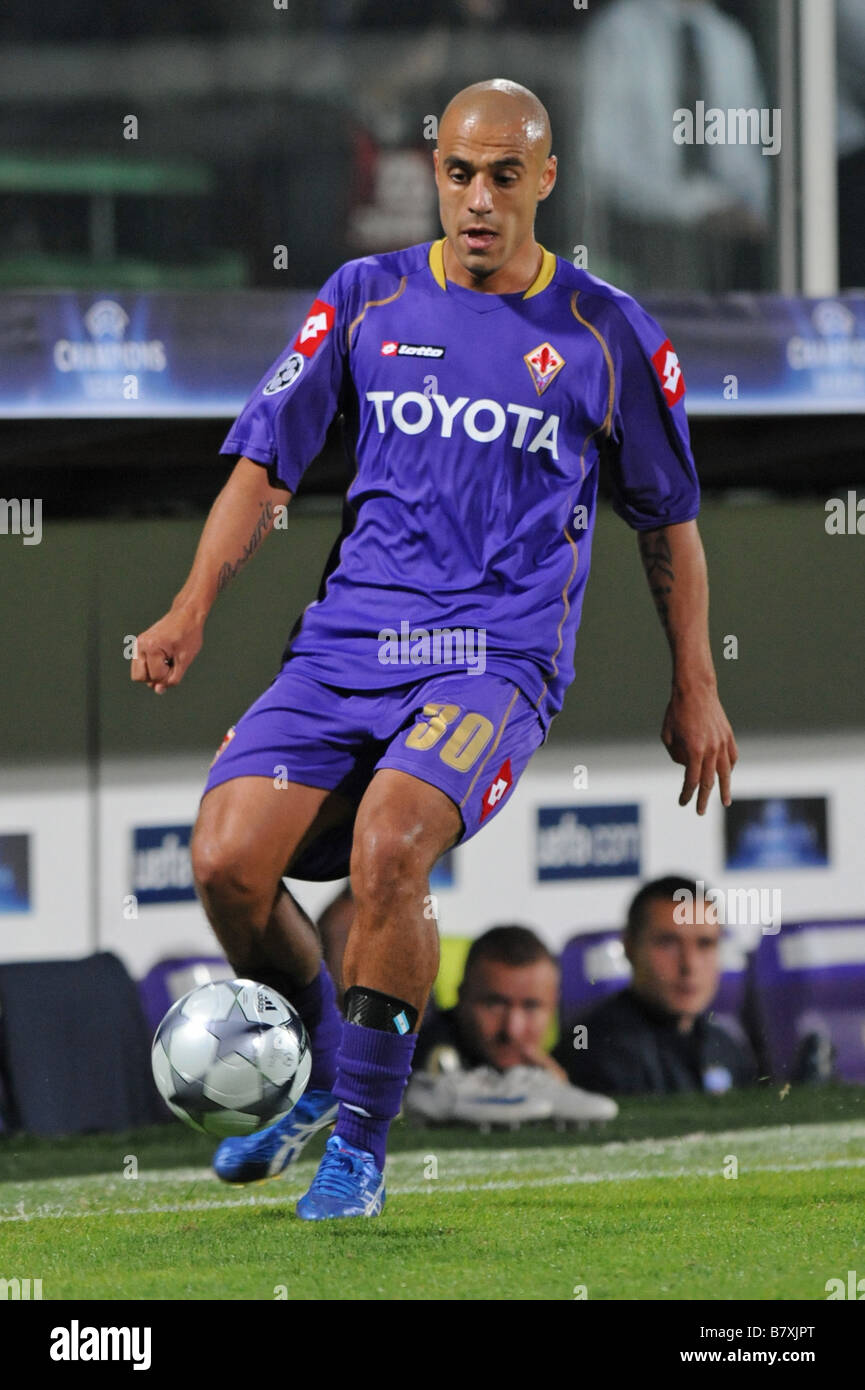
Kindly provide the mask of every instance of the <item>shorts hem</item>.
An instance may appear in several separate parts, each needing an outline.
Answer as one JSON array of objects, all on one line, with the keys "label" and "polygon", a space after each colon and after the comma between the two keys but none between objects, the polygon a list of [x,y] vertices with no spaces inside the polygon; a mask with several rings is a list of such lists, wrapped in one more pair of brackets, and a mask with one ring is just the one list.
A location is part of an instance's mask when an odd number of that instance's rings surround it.
[{"label": "shorts hem", "polygon": [[429,777],[425,777],[418,771],[417,766],[408,764],[398,759],[388,762],[383,766],[376,766],[373,772],[373,777],[378,771],[393,770],[402,771],[429,785],[434,787],[450,799],[457,810],[462,824],[462,831],[455,844],[459,843],[464,837],[467,831],[466,823],[461,807],[450,791]]},{"label": "shorts hem", "polygon": [[[217,786],[222,785],[230,781],[246,777],[256,777],[273,783],[275,779],[273,773],[261,773],[254,771],[237,769],[237,771],[228,771],[227,774],[213,779],[208,775],[202,797]],[[336,791],[339,785],[338,781],[332,785],[323,785],[301,780],[288,774],[285,780],[311,789],[329,791]]]}]

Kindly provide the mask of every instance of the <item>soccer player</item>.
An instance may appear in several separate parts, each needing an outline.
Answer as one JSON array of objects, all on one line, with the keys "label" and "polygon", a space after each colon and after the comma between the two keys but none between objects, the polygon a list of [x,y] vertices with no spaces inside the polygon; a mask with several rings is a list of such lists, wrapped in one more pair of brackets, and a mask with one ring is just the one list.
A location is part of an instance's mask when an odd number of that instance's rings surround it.
[{"label": "soccer player", "polygon": [[[446,848],[469,839],[505,805],[573,680],[573,650],[588,571],[599,469],[606,468],[619,513],[634,530],[673,657],[673,685],[661,735],[673,759],[685,766],[681,805],[698,789],[697,812],[703,814],[716,778],[727,805],[736,743],[719,701],[708,638],[706,567],[695,521],[699,499],[676,355],[660,328],[631,298],[543,249],[533,237],[536,205],[551,194],[557,173],[547,112],[531,91],[498,78],[457,93],[443,113],[434,160],[444,238],[344,265],[327,281],[287,350],[268,370],[232,428],[221,451],[241,456],[205,525],[190,574],[167,615],[140,636],[131,676],[161,693],[179,683],[201,646],[206,615],[217,595],[256,550],[319,450],[333,415],[342,412],[358,470],[347,492],[347,522],[327,564],[318,597],[295,623],[277,678],[228,733],[209,774],[193,838],[193,865],[201,901],[234,970],[278,988],[297,1008],[310,1034],[314,1068],[307,1093],[289,1117],[258,1134],[222,1142],[215,1168],[224,1180],[246,1182],[280,1173],[315,1130],[337,1121],[314,1181],[296,1209],[303,1219],[376,1215],[383,1205],[386,1137],[409,1075],[418,1027],[438,965],[438,929],[428,910],[428,872]],[[344,954],[345,1020],[340,1019],[316,930],[281,878],[339,878],[349,872],[357,911]]]}]

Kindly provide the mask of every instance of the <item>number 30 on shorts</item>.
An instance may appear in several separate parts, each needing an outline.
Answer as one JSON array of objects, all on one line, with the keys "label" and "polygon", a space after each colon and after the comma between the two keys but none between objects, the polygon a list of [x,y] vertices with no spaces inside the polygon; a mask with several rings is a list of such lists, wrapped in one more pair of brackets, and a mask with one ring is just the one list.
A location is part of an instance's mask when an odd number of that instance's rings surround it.
[{"label": "number 30 on shorts", "polygon": [[[494,733],[494,727],[491,721],[477,712],[467,712],[453,730],[439,752],[439,756],[445,764],[463,773],[470,769],[487,746]],[[425,705],[422,712],[427,719],[418,721],[406,739],[406,747],[418,750],[430,749],[436,746],[462,710],[458,705],[433,702]]]}]

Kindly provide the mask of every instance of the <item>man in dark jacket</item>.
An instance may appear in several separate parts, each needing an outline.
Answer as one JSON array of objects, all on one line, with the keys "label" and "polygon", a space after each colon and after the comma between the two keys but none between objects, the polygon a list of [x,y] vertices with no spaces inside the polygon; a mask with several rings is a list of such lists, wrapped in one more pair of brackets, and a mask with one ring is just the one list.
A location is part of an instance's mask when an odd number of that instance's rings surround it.
[{"label": "man in dark jacket", "polygon": [[703,1090],[719,1092],[755,1081],[757,1066],[748,1044],[711,1021],[708,1012],[719,986],[721,926],[715,909],[692,880],[670,876],[648,883],[639,891],[630,906],[624,934],[625,952],[634,972],[630,986],[602,1002],[580,1019],[587,1031],[563,1037],[554,1055],[567,1070],[572,1085],[609,1094],[667,1093]]}]

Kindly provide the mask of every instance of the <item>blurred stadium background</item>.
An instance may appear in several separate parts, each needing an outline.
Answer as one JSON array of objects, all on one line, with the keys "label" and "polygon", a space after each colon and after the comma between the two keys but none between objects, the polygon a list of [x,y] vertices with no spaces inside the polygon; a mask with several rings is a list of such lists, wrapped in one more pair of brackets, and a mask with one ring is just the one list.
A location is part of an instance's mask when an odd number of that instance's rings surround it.
[{"label": "blurred stadium background", "polygon": [[[5,1009],[7,1074],[14,1042],[7,1000],[22,986],[22,962],[53,968],[110,951],[137,983],[160,962],[213,956],[215,946],[191,885],[187,845],[206,768],[225,731],[274,674],[286,632],[314,592],[340,523],[340,497],[350,478],[335,429],[278,531],[212,614],[205,647],[179,692],[158,700],[128,680],[129,640],[163,613],[186,574],[205,513],[231,466],[216,450],[251,386],[291,336],[320,283],[343,259],[439,235],[431,167],[436,115],[460,85],[501,74],[534,88],[551,109],[559,185],[538,219],[541,242],[637,295],[666,327],[684,364],[712,588],[712,643],[724,702],[741,745],[731,813],[714,801],[704,820],[676,805],[681,776],[657,741],[668,688],[668,656],[630,533],[606,508],[600,514],[574,685],[550,736],[494,830],[445,858],[434,879],[442,934],[464,942],[497,921],[526,921],[557,950],[588,933],[596,953],[571,949],[573,990],[620,982],[624,964],[609,943],[640,880],[681,871],[721,888],[782,893],[780,932],[752,918],[729,931],[727,965],[734,1010],[755,979],[779,1028],[765,1037],[766,1064],[780,1080],[805,1034],[831,1038],[843,1080],[865,1081],[865,704],[862,693],[865,518],[857,525],[865,402],[865,22],[861,0],[594,0],[580,7],[568,0],[324,0],[318,5],[157,0],[145,6],[9,0],[0,17],[0,412],[3,436],[0,533],[0,997]],[[765,112],[760,142],[676,146],[672,112],[696,104]],[[338,885],[295,885],[308,911],[319,913]],[[114,979],[67,975],[73,994],[120,988]],[[175,994],[196,982],[188,963],[171,975]]]}]

